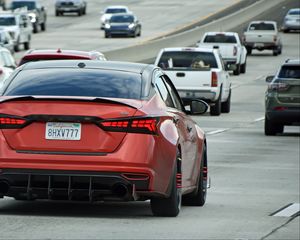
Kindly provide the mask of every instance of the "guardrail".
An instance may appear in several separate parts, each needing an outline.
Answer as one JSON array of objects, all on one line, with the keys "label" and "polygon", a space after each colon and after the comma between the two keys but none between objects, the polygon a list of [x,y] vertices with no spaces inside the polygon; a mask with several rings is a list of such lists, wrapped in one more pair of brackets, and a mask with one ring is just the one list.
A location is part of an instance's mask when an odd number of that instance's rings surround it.
[{"label": "guardrail", "polygon": [[153,58],[157,55],[160,49],[168,47],[176,47],[191,46],[195,45],[197,41],[201,39],[202,35],[206,32],[211,31],[227,31],[231,29],[249,21],[255,17],[259,15],[273,7],[283,2],[284,0],[262,0],[247,7],[227,16],[214,21],[199,27],[197,27],[188,31],[180,33],[167,37],[143,43],[125,48],[104,52],[105,55],[108,60],[113,60],[126,61],[137,62]]}]

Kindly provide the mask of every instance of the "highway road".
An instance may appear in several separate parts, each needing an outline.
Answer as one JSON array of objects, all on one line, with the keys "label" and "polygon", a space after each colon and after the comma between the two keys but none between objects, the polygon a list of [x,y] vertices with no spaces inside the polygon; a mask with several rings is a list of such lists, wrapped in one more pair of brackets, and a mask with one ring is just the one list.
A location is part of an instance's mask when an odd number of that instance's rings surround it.
[{"label": "highway road", "polygon": [[[208,150],[209,170],[211,181],[211,187],[208,191],[207,203],[203,208],[182,206],[180,215],[175,218],[161,218],[152,216],[149,202],[121,203],[101,203],[93,205],[78,203],[36,201],[32,202],[18,201],[8,198],[0,201],[0,239],[295,239],[299,239],[299,211],[298,217],[284,216],[270,216],[276,211],[290,204],[299,203],[299,196],[300,128],[296,126],[286,127],[283,134],[276,136],[268,137],[264,135],[263,127],[264,121],[264,93],[267,87],[264,79],[268,75],[274,74],[280,65],[288,58],[299,58],[300,46],[300,33],[281,34],[283,42],[283,54],[276,57],[272,56],[271,51],[260,52],[256,51],[248,58],[247,74],[231,77],[233,85],[232,100],[232,111],[215,118],[208,114],[194,118],[206,132],[208,141]],[[65,47],[80,47],[79,43],[71,37],[75,32],[77,21],[81,19],[76,17],[76,23],[72,23],[74,18],[63,16],[66,26],[62,40]],[[287,9],[295,5],[297,1],[289,0],[265,13],[260,18],[276,20],[280,22]],[[37,39],[50,35],[56,31],[49,26],[49,32],[34,35],[34,44],[42,44],[38,47],[57,47],[58,41],[36,43]],[[135,41],[135,39],[107,39],[102,46],[117,44],[109,41]],[[94,39],[88,39],[92,47],[101,45]],[[131,0],[132,7],[142,7],[138,2]],[[91,19],[88,14],[86,23],[82,20],[82,25],[90,23]],[[240,31],[244,26],[237,26],[236,31]],[[223,1],[228,5],[236,1]],[[84,49],[90,45],[84,44]],[[205,16],[205,10],[201,15]],[[80,39],[86,39],[80,35]]]}]

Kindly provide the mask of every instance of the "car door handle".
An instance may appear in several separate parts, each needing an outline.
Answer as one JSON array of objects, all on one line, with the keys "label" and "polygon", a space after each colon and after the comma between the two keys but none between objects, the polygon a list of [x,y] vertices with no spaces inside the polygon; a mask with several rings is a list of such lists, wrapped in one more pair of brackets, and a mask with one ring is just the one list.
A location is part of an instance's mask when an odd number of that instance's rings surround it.
[{"label": "car door handle", "polygon": [[176,73],[176,76],[179,77],[184,77],[185,75],[185,73],[181,72]]},{"label": "car door handle", "polygon": [[189,126],[187,126],[187,131],[190,133],[191,132],[193,128]]}]

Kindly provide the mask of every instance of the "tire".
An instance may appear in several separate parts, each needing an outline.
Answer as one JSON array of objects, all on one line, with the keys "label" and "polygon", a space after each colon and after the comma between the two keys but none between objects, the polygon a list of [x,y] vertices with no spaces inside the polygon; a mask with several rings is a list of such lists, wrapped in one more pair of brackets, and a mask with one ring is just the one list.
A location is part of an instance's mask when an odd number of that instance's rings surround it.
[{"label": "tire", "polygon": [[33,25],[33,33],[38,33],[39,31],[38,32],[39,28],[38,30],[38,24],[37,23]]},{"label": "tire", "polygon": [[24,48],[25,50],[29,50],[30,48],[30,41],[26,42],[24,42]]},{"label": "tire", "polygon": [[81,9],[77,12],[78,16],[80,16],[82,15],[82,10]]},{"label": "tire", "polygon": [[231,88],[227,99],[225,102],[221,103],[221,112],[224,113],[228,113],[230,112],[231,104]]},{"label": "tire", "polygon": [[140,37],[141,35],[141,28],[140,28],[137,36]]},{"label": "tire", "polygon": [[265,116],[264,131],[266,136],[274,136],[278,133],[283,133],[284,127],[284,125],[276,123],[275,123],[267,118],[267,116]]},{"label": "tire", "polygon": [[41,30],[44,31],[46,30],[46,23],[44,22],[45,23],[41,23],[41,24],[40,27],[41,25]]},{"label": "tire", "polygon": [[246,59],[244,64],[241,64],[240,71],[240,72],[244,74],[245,72],[246,74],[246,64],[247,66]]},{"label": "tire", "polygon": [[278,56],[276,55],[280,54],[280,49],[278,46],[277,48],[273,50],[273,56]]},{"label": "tire", "polygon": [[[198,180],[198,184],[197,189],[193,192],[183,197],[183,205],[194,206],[202,206],[204,205],[206,201],[207,189],[207,159],[206,146],[203,151],[203,155],[202,156],[200,170]],[[206,170],[206,174],[205,172]]]},{"label": "tire", "polygon": [[86,6],[83,10],[83,15],[86,15]]},{"label": "tire", "polygon": [[18,38],[17,43],[14,47],[14,51],[17,52],[21,51],[20,50],[19,45],[19,40]]},{"label": "tire", "polygon": [[236,68],[233,72],[234,75],[239,75],[241,70],[241,68],[240,64],[236,64]]},{"label": "tire", "polygon": [[111,37],[110,34],[106,33],[105,34],[105,38],[110,38]]},{"label": "tire", "polygon": [[289,33],[289,30],[288,29],[284,29],[283,32],[285,33]]},{"label": "tire", "polygon": [[211,106],[210,109],[210,115],[215,116],[219,116],[221,113],[221,103],[222,93],[222,89],[221,89],[219,98],[218,99],[214,106]]},{"label": "tire", "polygon": [[249,55],[253,54],[252,53],[252,48],[250,47],[246,47],[247,53]]},{"label": "tire", "polygon": [[179,151],[177,154],[177,158],[172,178],[170,182],[171,186],[171,192],[169,197],[165,198],[152,198],[151,201],[151,208],[153,215],[157,216],[168,217],[175,217],[179,214],[181,206],[181,188],[176,187],[177,183],[176,179],[177,177],[177,163],[179,156],[180,158]]},{"label": "tire", "polygon": [[55,14],[56,16],[60,16],[62,13],[57,10],[56,9]]}]

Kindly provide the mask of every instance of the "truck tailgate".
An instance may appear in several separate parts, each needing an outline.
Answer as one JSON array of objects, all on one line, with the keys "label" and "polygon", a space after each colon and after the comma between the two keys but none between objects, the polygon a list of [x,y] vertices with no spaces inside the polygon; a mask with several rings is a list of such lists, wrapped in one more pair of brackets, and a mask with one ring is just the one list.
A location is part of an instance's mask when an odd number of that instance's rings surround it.
[{"label": "truck tailgate", "polygon": [[276,33],[272,31],[254,31],[252,32],[246,32],[245,35],[245,41],[249,43],[249,42],[262,43],[267,43],[274,42],[274,38],[276,35]]}]

